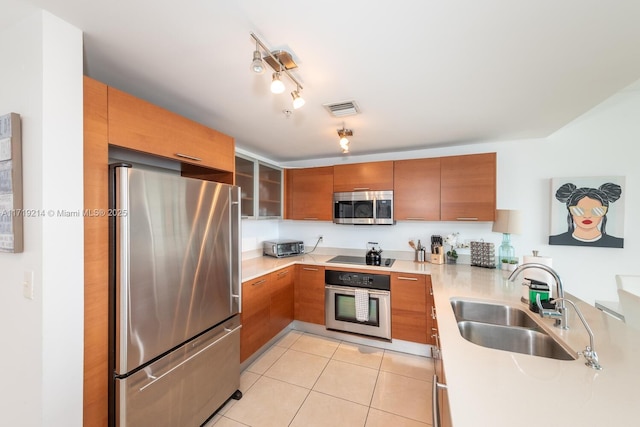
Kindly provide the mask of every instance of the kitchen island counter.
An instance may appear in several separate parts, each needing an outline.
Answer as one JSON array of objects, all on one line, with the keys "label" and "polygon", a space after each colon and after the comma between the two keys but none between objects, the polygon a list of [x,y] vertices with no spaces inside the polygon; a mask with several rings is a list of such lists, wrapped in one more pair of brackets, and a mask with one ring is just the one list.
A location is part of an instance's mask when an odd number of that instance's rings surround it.
[{"label": "kitchen island counter", "polygon": [[[458,297],[496,301],[526,310],[528,306],[520,301],[523,273],[513,284],[507,280],[509,272],[460,265],[456,266],[433,266],[431,271],[441,344],[452,422],[455,427],[489,425],[496,427],[555,425],[578,426],[637,426],[637,405],[640,400],[640,367],[637,356],[640,346],[640,333],[628,327],[622,322],[565,292],[565,296],[577,304],[594,333],[596,350],[603,370],[598,371],[586,366],[583,355],[572,361],[565,361],[485,348],[467,341],[460,335],[450,303],[451,298]],[[572,307],[568,304],[570,330],[555,329],[552,319],[540,319],[549,333],[561,339],[576,353],[583,350],[589,342],[588,334]]]}]

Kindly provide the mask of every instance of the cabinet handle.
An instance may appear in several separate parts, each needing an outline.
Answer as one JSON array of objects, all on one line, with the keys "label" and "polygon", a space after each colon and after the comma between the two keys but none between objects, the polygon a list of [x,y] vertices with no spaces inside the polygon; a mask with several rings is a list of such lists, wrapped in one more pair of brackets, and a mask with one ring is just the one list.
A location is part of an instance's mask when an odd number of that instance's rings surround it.
[{"label": "cabinet handle", "polygon": [[431,309],[431,315],[432,319],[436,320],[435,319],[437,318],[435,308],[435,306],[432,306]]},{"label": "cabinet handle", "polygon": [[252,286],[260,285],[261,284],[267,281],[265,280],[267,279],[264,279],[260,280],[256,282],[252,283]]},{"label": "cabinet handle", "polygon": [[415,281],[419,280],[417,278],[413,277],[398,276],[397,279],[400,280]]},{"label": "cabinet handle", "polygon": [[423,217],[407,217],[406,220],[419,220],[423,221],[426,219]]},{"label": "cabinet handle", "polygon": [[352,190],[357,191],[369,190],[369,187],[356,187]]},{"label": "cabinet handle", "polygon": [[431,286],[429,289],[429,293],[432,297],[433,295],[433,289]]},{"label": "cabinet handle", "polygon": [[318,269],[316,268],[303,267],[303,270],[312,271],[318,271]]},{"label": "cabinet handle", "polygon": [[431,328],[433,333],[432,333],[431,337],[434,339],[435,343],[435,347],[437,350],[438,357],[439,359],[440,351],[440,346],[438,330],[437,328]]},{"label": "cabinet handle", "polygon": [[456,220],[461,221],[478,221],[478,218],[476,217],[457,217]]},{"label": "cabinet handle", "polygon": [[438,380],[437,374],[434,374],[433,378],[432,387],[432,427],[441,427],[440,410],[440,405],[438,391],[440,389],[447,390],[447,384],[439,383]]},{"label": "cabinet handle", "polygon": [[175,156],[178,157],[186,159],[200,162],[203,159],[196,157],[180,153],[175,153]]},{"label": "cabinet handle", "polygon": [[318,218],[316,217],[306,217],[302,219],[306,220],[318,220]]},{"label": "cabinet handle", "polygon": [[278,275],[280,277],[287,275],[289,272],[289,270],[284,270],[286,271],[279,272]]}]

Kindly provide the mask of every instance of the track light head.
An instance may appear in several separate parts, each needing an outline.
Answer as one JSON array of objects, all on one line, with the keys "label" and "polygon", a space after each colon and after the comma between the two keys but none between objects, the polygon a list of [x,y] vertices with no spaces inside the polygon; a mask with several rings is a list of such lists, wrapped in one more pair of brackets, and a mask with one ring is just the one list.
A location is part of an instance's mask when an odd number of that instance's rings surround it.
[{"label": "track light head", "polygon": [[300,94],[299,88],[290,93],[292,94],[291,95],[293,100],[293,105],[294,109],[297,109],[301,107],[305,104],[305,101]]},{"label": "track light head", "polygon": [[283,93],[285,89],[284,83],[281,81],[280,76],[280,72],[274,72],[272,76],[271,91],[272,93],[277,94]]},{"label": "track light head", "polygon": [[257,74],[263,74],[265,70],[265,65],[262,59],[260,51],[257,48],[253,53],[253,60],[250,67],[251,71],[252,71]]}]

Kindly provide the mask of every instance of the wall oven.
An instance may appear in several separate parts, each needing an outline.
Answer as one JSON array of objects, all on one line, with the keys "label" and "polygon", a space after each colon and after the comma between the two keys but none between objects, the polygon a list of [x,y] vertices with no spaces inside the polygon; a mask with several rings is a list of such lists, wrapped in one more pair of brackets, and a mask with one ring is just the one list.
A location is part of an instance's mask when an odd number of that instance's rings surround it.
[{"label": "wall oven", "polygon": [[[326,328],[330,330],[353,333],[387,340],[391,340],[390,275],[361,273],[333,270],[325,270],[325,318]],[[363,318],[356,305],[363,302],[368,306],[368,314]]]},{"label": "wall oven", "polygon": [[340,192],[334,193],[333,199],[334,203],[333,222],[339,224],[381,224],[390,225],[394,224],[393,205],[393,191],[356,191],[352,192]]}]

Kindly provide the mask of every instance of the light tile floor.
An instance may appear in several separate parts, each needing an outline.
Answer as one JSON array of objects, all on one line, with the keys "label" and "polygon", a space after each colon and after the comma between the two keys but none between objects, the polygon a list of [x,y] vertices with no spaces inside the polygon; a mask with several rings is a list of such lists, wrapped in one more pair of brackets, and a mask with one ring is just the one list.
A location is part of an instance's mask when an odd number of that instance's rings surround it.
[{"label": "light tile floor", "polygon": [[244,371],[241,375],[241,390],[244,396],[240,401],[231,400],[207,423],[205,427],[319,427],[323,426],[332,427],[418,427],[431,425],[431,386],[433,367],[431,359],[423,357],[344,342],[297,331],[290,331]]}]

